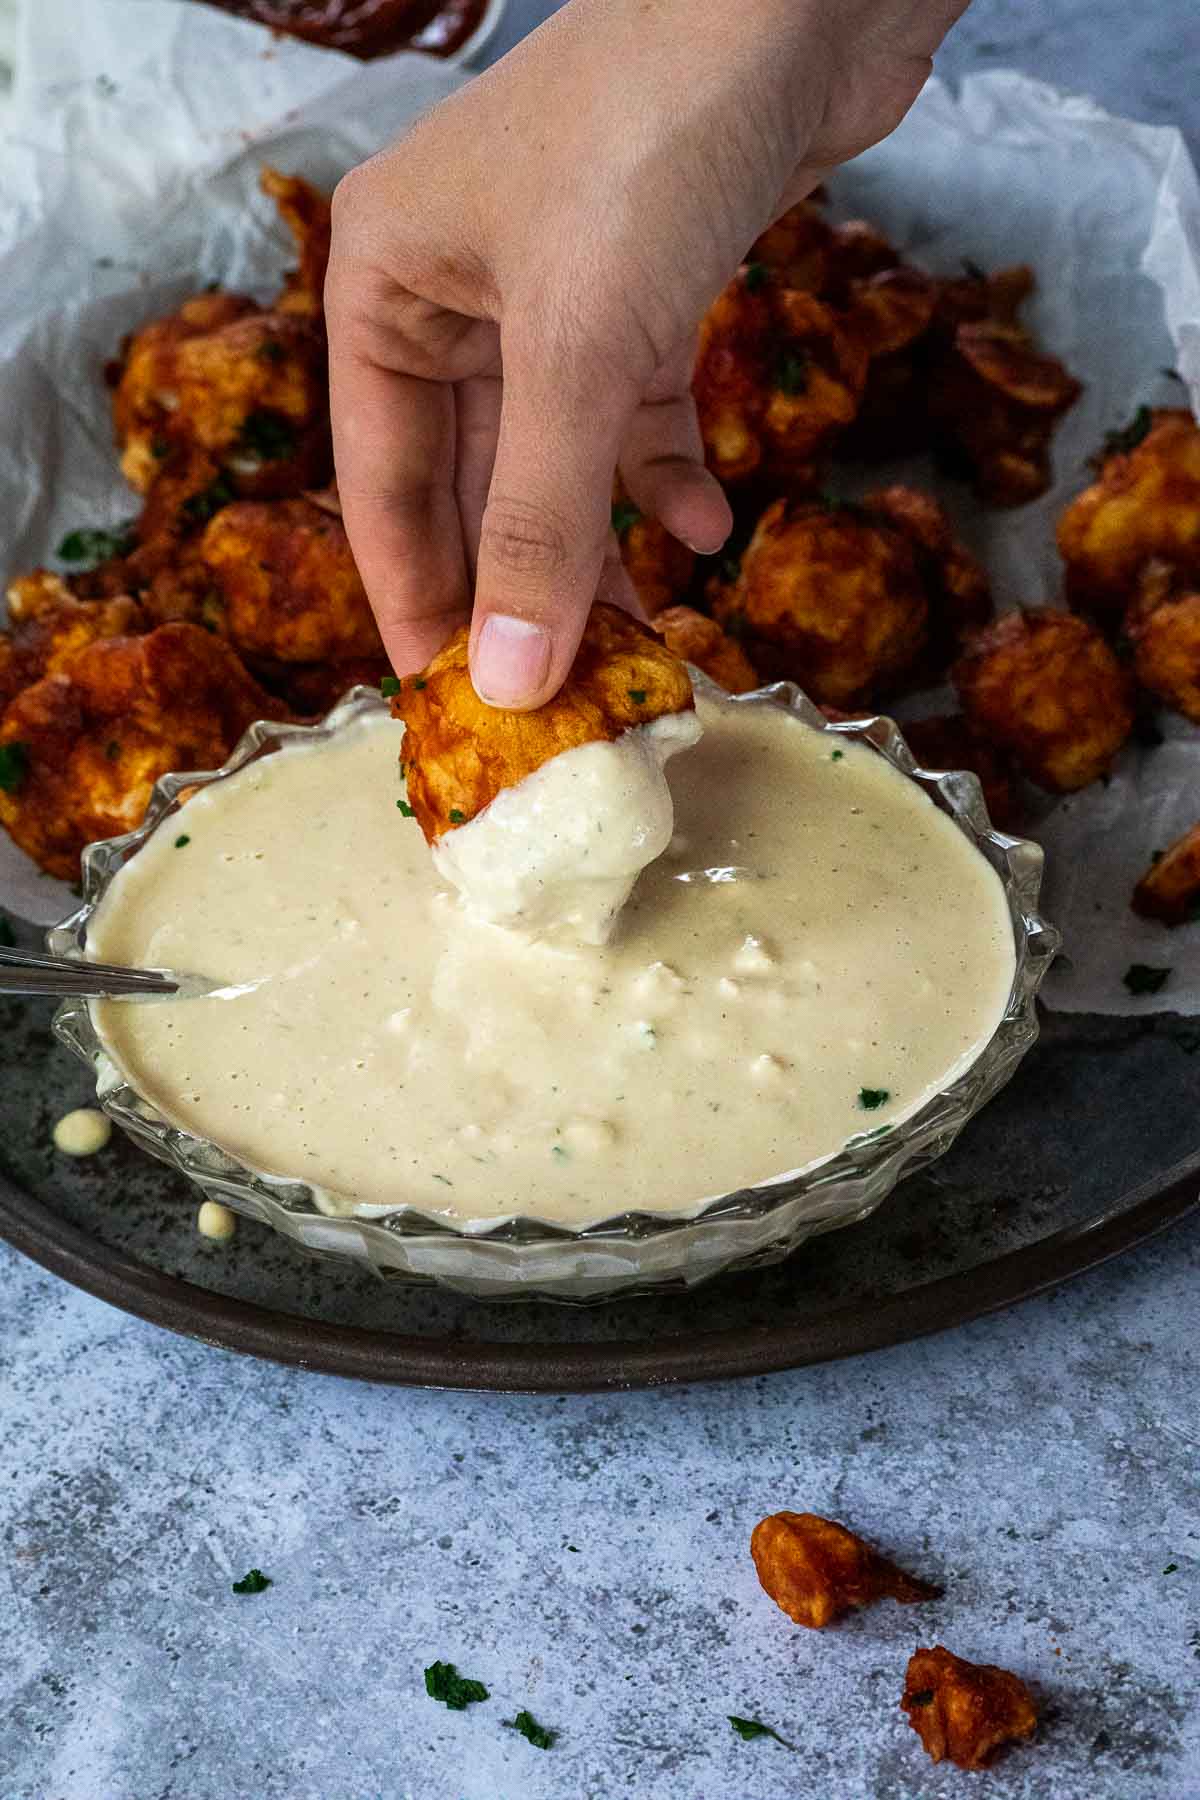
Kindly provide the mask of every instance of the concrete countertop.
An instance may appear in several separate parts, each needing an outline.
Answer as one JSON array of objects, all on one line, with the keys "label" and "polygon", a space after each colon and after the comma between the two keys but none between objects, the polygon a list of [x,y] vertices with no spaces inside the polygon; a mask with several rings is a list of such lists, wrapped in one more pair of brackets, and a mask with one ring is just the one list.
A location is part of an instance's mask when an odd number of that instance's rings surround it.
[{"label": "concrete countertop", "polygon": [[[1048,1800],[1196,1800],[1200,1795],[1200,1524],[1197,1520],[1200,1225],[1195,1219],[1120,1262],[1011,1313],[873,1358],[723,1387],[586,1398],[505,1398],[378,1390],[255,1363],[168,1336],[89,1299],[0,1247],[0,1800],[674,1800],[926,1800],[964,1792]],[[1197,126],[1195,0],[1134,11],[1114,0],[979,0],[942,55],[945,73],[1011,64],[1157,123]],[[837,1516],[946,1589],[942,1601],[909,1610],[886,1603],[820,1635],[795,1628],[759,1589],[746,1546],[756,1519],[783,1506]],[[984,1777],[932,1766],[897,1708],[907,1655],[929,1642],[1022,1672],[1045,1706],[1040,1738]],[[421,1671],[438,1658],[487,1683],[492,1699],[456,1714],[425,1697]],[[562,1735],[546,1753],[501,1723],[523,1707]],[[796,1747],[736,1738],[727,1715],[760,1717]],[[255,1565],[273,1580],[266,1593],[238,1597],[230,1584]],[[515,4],[500,49],[546,9]]]}]

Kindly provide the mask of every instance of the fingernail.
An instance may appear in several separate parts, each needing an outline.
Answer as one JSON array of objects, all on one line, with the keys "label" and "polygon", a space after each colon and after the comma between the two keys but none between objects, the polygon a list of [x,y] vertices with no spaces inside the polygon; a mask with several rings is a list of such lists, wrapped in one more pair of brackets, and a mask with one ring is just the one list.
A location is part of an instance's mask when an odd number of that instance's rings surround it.
[{"label": "fingernail", "polygon": [[492,613],[485,620],[476,644],[472,672],[474,685],[481,699],[494,706],[511,708],[525,705],[543,686],[549,669],[551,654],[551,637],[541,625],[519,617]]}]

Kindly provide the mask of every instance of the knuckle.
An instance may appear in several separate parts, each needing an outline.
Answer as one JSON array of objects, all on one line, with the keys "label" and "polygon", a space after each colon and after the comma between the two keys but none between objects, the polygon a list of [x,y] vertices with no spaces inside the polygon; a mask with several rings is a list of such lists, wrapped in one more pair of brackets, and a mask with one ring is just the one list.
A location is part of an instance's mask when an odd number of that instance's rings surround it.
[{"label": "knuckle", "polygon": [[565,524],[549,509],[531,502],[493,495],[484,512],[480,540],[480,555],[505,572],[535,579],[549,579],[561,574],[571,561]]}]

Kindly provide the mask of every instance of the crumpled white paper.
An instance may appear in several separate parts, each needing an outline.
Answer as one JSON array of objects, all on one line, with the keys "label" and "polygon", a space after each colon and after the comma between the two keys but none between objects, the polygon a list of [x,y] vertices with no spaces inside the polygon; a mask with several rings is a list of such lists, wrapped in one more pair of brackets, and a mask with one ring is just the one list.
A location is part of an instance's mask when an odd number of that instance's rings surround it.
[{"label": "crumpled white paper", "polygon": [[[73,525],[117,522],[137,508],[117,474],[100,368],[124,332],[210,281],[269,294],[290,257],[286,239],[255,185],[262,161],[329,183],[461,79],[436,62],[412,56],[364,65],[284,39],[265,47],[256,29],[183,0],[40,0],[28,11],[0,190],[0,562],[12,572],[37,564]],[[952,484],[941,489],[970,543],[987,558],[1001,604],[1054,601],[1060,587],[1053,524],[1104,430],[1126,421],[1140,402],[1181,402],[1185,390],[1161,371],[1176,366],[1200,401],[1200,189],[1178,133],[1121,120],[1013,73],[973,77],[957,99],[934,81],[896,135],[834,178],[834,205],[875,218],[914,259],[935,270],[1030,261],[1042,285],[1030,312],[1040,335],[1088,385],[1057,436],[1054,492],[1014,514],[983,514]],[[1046,984],[1050,1006],[1103,1012],[1200,1011],[1200,927],[1168,932],[1129,913],[1129,890],[1152,854],[1200,816],[1200,733],[1168,719],[1168,743],[1154,752],[1127,751],[1111,784],[1049,806],[1037,829],[1049,858],[1045,908],[1065,932],[1069,961]],[[0,839],[0,899],[18,914],[47,923],[69,908],[70,896]],[[1172,966],[1171,982],[1158,998],[1130,1000],[1120,980],[1130,962]]]}]

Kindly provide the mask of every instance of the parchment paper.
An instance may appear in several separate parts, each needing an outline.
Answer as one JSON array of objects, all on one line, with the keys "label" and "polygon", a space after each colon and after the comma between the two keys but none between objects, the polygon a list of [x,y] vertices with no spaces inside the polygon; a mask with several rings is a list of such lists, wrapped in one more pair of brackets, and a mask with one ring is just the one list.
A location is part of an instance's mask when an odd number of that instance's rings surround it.
[{"label": "parchment paper", "polygon": [[[255,184],[263,160],[329,183],[461,79],[433,60],[407,56],[367,65],[263,34],[238,20],[177,0],[42,0],[27,10],[18,55],[19,82],[0,162],[0,560],[9,572],[38,564],[72,526],[118,522],[137,509],[117,474],[101,366],[124,332],[212,280],[268,295],[290,257],[286,240]],[[1055,601],[1060,579],[1052,526],[1104,430],[1124,422],[1142,401],[1182,403],[1186,389],[1161,371],[1175,366],[1200,401],[1200,189],[1178,133],[1115,119],[1092,104],[1006,72],[971,78],[957,98],[933,82],[897,134],[834,179],[834,204],[875,218],[913,258],[938,271],[956,270],[964,256],[987,266],[1031,261],[1042,283],[1031,314],[1041,336],[1088,385],[1058,434],[1054,492],[1014,514],[981,514],[958,487],[936,483],[969,540],[986,557],[1001,604]],[[1048,806],[1036,829],[1049,857],[1045,908],[1066,933],[1068,958],[1045,990],[1050,1006],[1108,1012],[1200,1011],[1200,926],[1169,932],[1128,912],[1129,890],[1151,855],[1200,816],[1200,733],[1163,716],[1168,742],[1154,752],[1128,749],[1111,784]],[[0,901],[21,915],[48,923],[71,907],[68,889],[44,877],[0,838]],[[1172,967],[1167,989],[1152,999],[1129,999],[1120,978],[1132,961]]]}]

